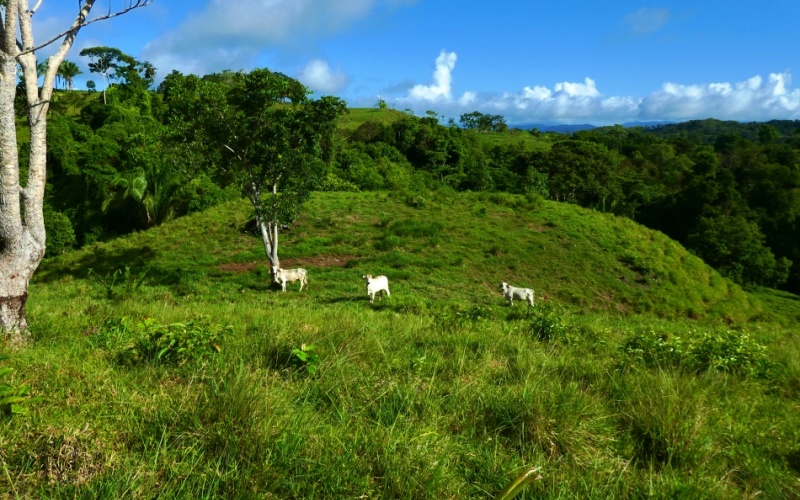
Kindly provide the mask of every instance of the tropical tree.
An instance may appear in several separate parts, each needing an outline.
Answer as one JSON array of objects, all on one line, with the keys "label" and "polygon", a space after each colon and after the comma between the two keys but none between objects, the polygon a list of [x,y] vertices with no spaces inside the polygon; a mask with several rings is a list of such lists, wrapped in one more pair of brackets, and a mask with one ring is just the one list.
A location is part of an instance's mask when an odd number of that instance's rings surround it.
[{"label": "tropical tree", "polygon": [[110,180],[108,194],[101,207],[102,212],[107,215],[116,213],[124,217],[136,216],[136,220],[121,225],[132,229],[145,229],[163,223],[171,218],[179,201],[177,195],[184,181],[178,170],[167,163],[154,157],[151,145],[145,143],[151,139],[140,134],[135,134],[134,141],[133,151],[128,153],[139,166],[133,169],[119,173]]},{"label": "tropical tree", "polygon": [[106,91],[116,76],[115,72],[118,66],[118,62],[123,55],[122,51],[116,48],[106,47],[92,47],[81,50],[80,55],[92,59],[88,66],[91,72],[101,74],[104,83],[103,92],[103,102],[107,103]]},{"label": "tropical tree", "polygon": [[[27,344],[31,339],[25,314],[29,281],[42,259],[45,251],[44,197],[46,180],[47,134],[47,115],[52,96],[54,83],[58,69],[82,28],[91,23],[116,16],[150,4],[154,0],[128,0],[117,10],[108,10],[95,19],[89,17],[96,0],[81,0],[73,22],[62,32],[40,44],[34,41],[33,17],[42,2],[30,6],[28,0],[3,0],[0,14],[0,330],[6,340],[15,345]],[[21,68],[27,111],[27,123],[25,129],[30,139],[25,165],[21,165],[14,103],[18,91],[17,80]],[[48,59],[41,87],[38,85],[37,50],[57,42],[59,46]]]},{"label": "tropical tree", "polygon": [[777,259],[765,243],[765,239],[757,224],[741,216],[720,215],[716,217],[701,217],[696,227],[687,240],[687,247],[725,276],[742,285],[761,285],[774,287],[785,283],[792,263],[784,257]]},{"label": "tropical tree", "polygon": [[70,91],[73,89],[73,81],[75,77],[83,73],[82,72],[76,63],[68,60],[64,60],[59,67],[57,75],[61,77],[65,84],[67,90]]},{"label": "tropical tree", "polygon": [[585,141],[568,140],[557,142],[545,156],[544,166],[549,177],[548,183],[551,199],[572,203],[605,211],[614,206],[622,197],[620,181],[618,174],[619,155],[601,144]]},{"label": "tropical tree", "polygon": [[173,111],[172,125],[176,128],[184,124],[188,140],[196,140],[199,133],[204,135],[203,142],[216,150],[224,176],[239,186],[250,201],[261,233],[266,255],[272,267],[280,267],[278,252],[278,236],[281,225],[289,223],[325,173],[325,162],[330,160],[332,136],[335,129],[335,119],[346,110],[344,102],[335,97],[323,97],[317,100],[308,99],[310,92],[298,82],[282,74],[263,69],[257,69],[247,74],[240,74],[226,83],[216,83],[213,78],[201,79],[192,75],[186,77],[173,73],[161,88]]}]

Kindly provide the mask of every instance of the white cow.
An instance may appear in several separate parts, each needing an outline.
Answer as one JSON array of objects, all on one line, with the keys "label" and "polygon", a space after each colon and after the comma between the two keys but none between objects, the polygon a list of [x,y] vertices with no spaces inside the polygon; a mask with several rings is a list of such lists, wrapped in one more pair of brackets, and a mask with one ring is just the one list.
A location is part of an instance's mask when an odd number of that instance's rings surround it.
[{"label": "white cow", "polygon": [[[390,296],[388,279],[386,276],[382,275],[374,277],[369,274],[361,277],[366,281],[367,287],[367,293],[370,299],[370,303],[374,303],[375,295],[382,291],[385,292],[386,297]],[[378,298],[381,298],[380,294]]]},{"label": "white cow", "polygon": [[501,289],[505,297],[510,301],[510,305],[513,306],[513,299],[516,298],[522,300],[527,300],[530,306],[534,307],[534,290],[527,288],[521,288],[510,286],[506,282],[502,282]]},{"label": "white cow", "polygon": [[300,287],[299,291],[302,291],[303,285],[308,286],[307,272],[304,268],[288,269],[284,269],[276,267],[273,267],[273,278],[275,283],[281,283],[282,291],[286,293],[286,283],[291,282],[300,281]]}]

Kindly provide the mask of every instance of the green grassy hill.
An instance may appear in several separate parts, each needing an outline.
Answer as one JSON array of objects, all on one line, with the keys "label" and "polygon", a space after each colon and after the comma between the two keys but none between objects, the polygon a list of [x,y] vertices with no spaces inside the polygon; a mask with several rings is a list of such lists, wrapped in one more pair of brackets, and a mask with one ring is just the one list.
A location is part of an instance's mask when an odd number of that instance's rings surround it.
[{"label": "green grassy hill", "polygon": [[[0,420],[0,489],[14,496],[141,497],[375,498],[492,497],[529,468],[541,468],[521,498],[600,497],[783,498],[800,496],[800,340],[797,336],[798,297],[768,292],[755,297],[724,279],[671,240],[630,221],[568,205],[501,194],[411,194],[363,193],[317,193],[281,241],[282,266],[309,269],[310,289],[298,293],[296,283],[284,294],[270,283],[260,240],[243,230],[249,218],[246,203],[232,203],[108,243],[98,244],[44,262],[32,285],[28,309],[36,344],[1,363],[15,369],[5,381],[11,388],[25,383],[39,399],[23,403],[30,413]],[[501,281],[537,289],[537,307],[508,306],[497,289]],[[393,295],[370,306],[361,274],[387,274]]]},{"label": "green grassy hill", "polygon": [[[611,314],[648,313],[664,318],[706,318],[731,322],[749,319],[764,313],[761,304],[661,233],[647,229],[626,219],[567,205],[503,194],[458,194],[392,195],[385,193],[327,193],[315,195],[300,218],[280,241],[283,267],[303,266],[310,270],[314,295],[322,300],[361,298],[361,274],[387,274],[398,291],[394,308],[408,300],[451,304],[471,303],[489,307],[503,306],[497,290],[501,281],[537,289],[539,298],[585,311],[598,311]],[[266,262],[260,239],[240,232],[247,221],[248,207],[244,201],[199,214],[112,243],[97,245],[46,263],[37,275],[37,282],[49,282],[67,274],[82,279],[90,268],[104,275],[127,265],[139,270],[151,268],[149,282],[162,285],[179,284],[196,275],[210,288],[217,282],[240,281],[243,286],[264,281]]]},{"label": "green grassy hill", "polygon": [[[518,130],[512,130],[507,132],[487,132],[483,133],[471,132],[482,145],[489,148],[499,146],[521,145],[525,150],[549,150],[555,137],[551,134],[543,134],[539,136],[532,135],[526,131]],[[374,122],[386,125],[410,116],[404,112],[392,109],[364,108],[348,108],[348,113],[341,117],[339,123],[340,130],[353,131],[366,122]]]}]

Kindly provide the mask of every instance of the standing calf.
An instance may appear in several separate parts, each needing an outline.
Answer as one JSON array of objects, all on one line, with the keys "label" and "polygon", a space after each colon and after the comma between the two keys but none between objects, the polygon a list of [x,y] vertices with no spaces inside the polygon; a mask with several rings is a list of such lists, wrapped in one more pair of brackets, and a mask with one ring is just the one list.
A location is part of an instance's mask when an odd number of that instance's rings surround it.
[{"label": "standing calf", "polygon": [[510,305],[513,307],[513,299],[515,298],[528,301],[530,306],[534,307],[534,290],[527,288],[520,288],[511,286],[504,282],[501,285],[501,289],[505,297],[510,301]]},{"label": "standing calf", "polygon": [[367,293],[370,299],[370,303],[374,303],[375,295],[382,291],[385,292],[386,296],[390,296],[388,281],[387,277],[382,275],[374,277],[368,274],[361,277],[366,281],[367,287]]},{"label": "standing calf", "polygon": [[273,278],[275,283],[281,283],[282,291],[286,293],[286,283],[291,282],[300,281],[300,287],[299,291],[302,291],[303,286],[308,284],[307,275],[307,271],[301,268],[293,269],[284,269],[273,267]]}]

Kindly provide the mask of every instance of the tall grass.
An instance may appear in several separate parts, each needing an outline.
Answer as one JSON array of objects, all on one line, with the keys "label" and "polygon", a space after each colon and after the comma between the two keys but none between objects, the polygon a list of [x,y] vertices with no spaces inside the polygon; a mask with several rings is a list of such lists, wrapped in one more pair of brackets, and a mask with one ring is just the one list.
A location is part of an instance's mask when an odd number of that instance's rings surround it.
[{"label": "tall grass", "polygon": [[[536,467],[541,478],[530,482],[518,498],[754,497],[789,498],[800,496],[799,347],[790,299],[775,316],[757,299],[724,280],[669,240],[623,220],[570,207],[506,196],[436,196],[423,209],[407,205],[401,197],[373,194],[315,196],[298,222],[284,235],[282,260],[309,268],[310,289],[283,293],[270,284],[257,239],[239,230],[247,220],[245,205],[232,204],[146,232],[47,261],[32,287],[28,314],[37,342],[7,359],[15,385],[25,383],[40,400],[29,402],[30,414],[0,420],[0,490],[13,497],[162,498],[489,498],[501,492],[525,472]],[[149,354],[129,363],[120,353],[175,324],[176,347],[212,334],[219,348],[164,359]],[[142,284],[131,293],[110,293],[87,270],[105,274],[128,265],[134,274],[150,268]],[[537,307],[508,306],[497,290],[500,280],[537,288]],[[360,274],[385,273],[392,282],[392,297],[370,306]],[[308,370],[295,353],[312,345],[316,370]],[[484,206],[486,219],[463,216]],[[399,238],[391,248],[379,249],[388,236]],[[207,318],[201,326],[187,327],[200,314]]]}]

